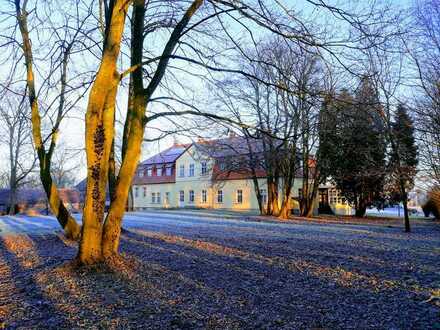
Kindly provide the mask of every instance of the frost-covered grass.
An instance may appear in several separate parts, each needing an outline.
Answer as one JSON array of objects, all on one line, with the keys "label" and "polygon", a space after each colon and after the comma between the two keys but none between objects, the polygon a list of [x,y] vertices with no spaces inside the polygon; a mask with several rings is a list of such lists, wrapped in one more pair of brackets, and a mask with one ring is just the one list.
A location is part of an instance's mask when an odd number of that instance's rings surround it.
[{"label": "frost-covered grass", "polygon": [[[0,324],[7,328],[112,328],[201,329],[312,328],[431,329],[439,326],[440,258],[440,225],[431,221],[412,221],[413,231],[410,235],[403,232],[400,220],[377,221],[372,223],[347,223],[295,220],[289,223],[217,218],[157,213],[131,213],[126,216],[121,246],[124,258],[115,265],[91,269],[77,268],[70,262],[77,254],[77,245],[48,230],[30,234],[3,234],[0,239]],[[57,227],[53,219],[42,216],[35,222],[40,226]],[[20,229],[27,228],[35,219],[19,218],[7,220],[22,222]]]}]

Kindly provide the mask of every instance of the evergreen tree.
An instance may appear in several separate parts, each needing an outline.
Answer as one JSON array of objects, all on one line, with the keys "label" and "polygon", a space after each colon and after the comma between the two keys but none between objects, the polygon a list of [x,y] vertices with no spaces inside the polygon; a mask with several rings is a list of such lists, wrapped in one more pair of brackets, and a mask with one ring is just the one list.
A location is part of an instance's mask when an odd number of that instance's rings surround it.
[{"label": "evergreen tree", "polygon": [[322,117],[324,123],[320,127],[326,131],[321,132],[320,150],[323,161],[323,174],[330,177],[347,200],[356,209],[356,216],[364,216],[368,206],[380,204],[383,200],[383,188],[385,180],[385,154],[386,150],[385,131],[385,126],[382,119],[381,110],[377,93],[368,79],[364,78],[354,96],[344,89],[331,104],[326,106]]},{"label": "evergreen tree", "polygon": [[415,141],[413,121],[408,114],[407,108],[404,105],[400,104],[398,105],[394,121],[391,125],[391,134],[390,138],[391,144],[391,154],[389,166],[390,171],[390,193],[392,201],[403,202],[405,222],[405,231],[409,233],[410,227],[407,203],[408,197],[408,192],[414,185],[414,178],[416,174],[416,170],[418,163],[418,150]]}]

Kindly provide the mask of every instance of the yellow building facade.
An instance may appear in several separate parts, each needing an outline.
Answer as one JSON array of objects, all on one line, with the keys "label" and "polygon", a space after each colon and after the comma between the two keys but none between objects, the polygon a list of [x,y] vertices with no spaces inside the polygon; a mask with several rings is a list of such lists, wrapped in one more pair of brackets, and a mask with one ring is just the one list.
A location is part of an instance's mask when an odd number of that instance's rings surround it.
[{"label": "yellow building facade", "polygon": [[[175,145],[161,153],[150,158],[139,165],[133,186],[133,209],[138,210],[153,208],[200,208],[219,209],[239,211],[251,211],[255,212],[259,210],[253,179],[246,175],[235,175],[216,177],[216,172],[222,171],[219,159],[212,156],[196,144],[189,145]],[[329,190],[330,194],[326,195],[327,201],[331,202],[331,209],[337,214],[349,214],[349,207],[337,198],[333,201],[333,190]],[[298,177],[294,181],[294,185],[291,192],[291,201],[290,206],[293,210],[298,209],[298,204],[295,199],[299,196],[303,179]],[[267,186],[265,177],[257,178],[264,205],[267,199]],[[316,207],[316,213],[319,205],[317,200]],[[317,198],[323,198],[320,194]]]}]

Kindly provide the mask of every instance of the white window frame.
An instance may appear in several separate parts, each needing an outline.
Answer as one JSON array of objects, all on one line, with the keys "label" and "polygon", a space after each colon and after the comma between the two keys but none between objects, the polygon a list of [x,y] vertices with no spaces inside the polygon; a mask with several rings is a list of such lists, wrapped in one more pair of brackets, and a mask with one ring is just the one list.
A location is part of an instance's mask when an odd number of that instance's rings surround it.
[{"label": "white window frame", "polygon": [[195,194],[194,190],[189,190],[189,203],[194,203],[195,201]]},{"label": "white window frame", "polygon": [[168,205],[170,201],[170,192],[165,192],[165,196],[164,203]]},{"label": "white window frame", "polygon": [[156,202],[157,204],[161,204],[161,194],[162,193],[158,192],[156,194]]},{"label": "white window frame", "polygon": [[134,196],[135,194],[135,198],[137,198],[139,194],[139,187],[135,187],[134,191],[135,189]]},{"label": "white window frame", "polygon": [[201,193],[201,203],[206,204],[207,202],[207,190],[202,190]]},{"label": "white window frame", "polygon": [[153,173],[153,169],[152,168],[148,168],[147,171],[147,176],[150,177],[151,177]]},{"label": "white window frame", "polygon": [[185,165],[180,165],[179,168],[179,177],[184,177],[185,175]]},{"label": "white window frame", "polygon": [[185,202],[185,195],[183,190],[180,190],[179,193],[179,201],[181,202]]},{"label": "white window frame", "polygon": [[153,192],[151,194],[151,203],[154,204],[156,203],[156,194],[157,193]]},{"label": "white window frame", "polygon": [[194,177],[195,175],[195,164],[193,163],[192,162],[189,166],[189,175],[187,176],[191,177]]},{"label": "white window frame", "polygon": [[163,171],[162,167],[157,167],[156,171],[156,175],[158,176],[162,176]]},{"label": "white window frame", "polygon": [[143,188],[143,198],[146,198],[147,194],[147,188],[145,185]]}]

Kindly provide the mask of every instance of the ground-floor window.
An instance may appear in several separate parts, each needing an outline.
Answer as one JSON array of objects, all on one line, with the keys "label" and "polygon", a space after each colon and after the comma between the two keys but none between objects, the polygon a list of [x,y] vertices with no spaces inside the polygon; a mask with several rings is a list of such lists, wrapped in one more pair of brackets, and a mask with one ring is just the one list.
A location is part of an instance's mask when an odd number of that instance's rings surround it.
[{"label": "ground-floor window", "polygon": [[135,187],[135,194],[134,192],[136,199],[138,196],[139,192],[139,188],[137,187]]},{"label": "ground-floor window", "polygon": [[170,200],[170,192],[166,192],[165,195],[165,202],[164,200],[165,204],[169,204]]},{"label": "ground-floor window", "polygon": [[147,195],[147,187],[143,187],[143,197],[145,198]]},{"label": "ground-floor window", "polygon": [[223,203],[223,192],[222,190],[218,190],[217,193],[217,202],[219,203]]},{"label": "ground-floor window", "polygon": [[184,191],[181,190],[179,193],[179,200],[180,202],[184,202],[185,199],[184,195]]},{"label": "ground-floor window", "polygon": [[154,203],[152,204],[156,203],[156,193],[154,192],[152,192],[151,197],[151,203]]},{"label": "ground-floor window", "polygon": [[243,202],[243,193],[242,189],[238,189],[236,193],[236,201],[238,204],[242,204]]},{"label": "ground-floor window", "polygon": [[207,192],[206,190],[202,190],[201,197],[201,201],[202,203],[206,203],[207,201]]},{"label": "ground-floor window", "polygon": [[189,192],[189,202],[192,203],[194,202],[194,192],[195,191],[191,190]]},{"label": "ground-floor window", "polygon": [[159,204],[161,203],[161,194],[159,191],[157,194],[156,202]]}]

